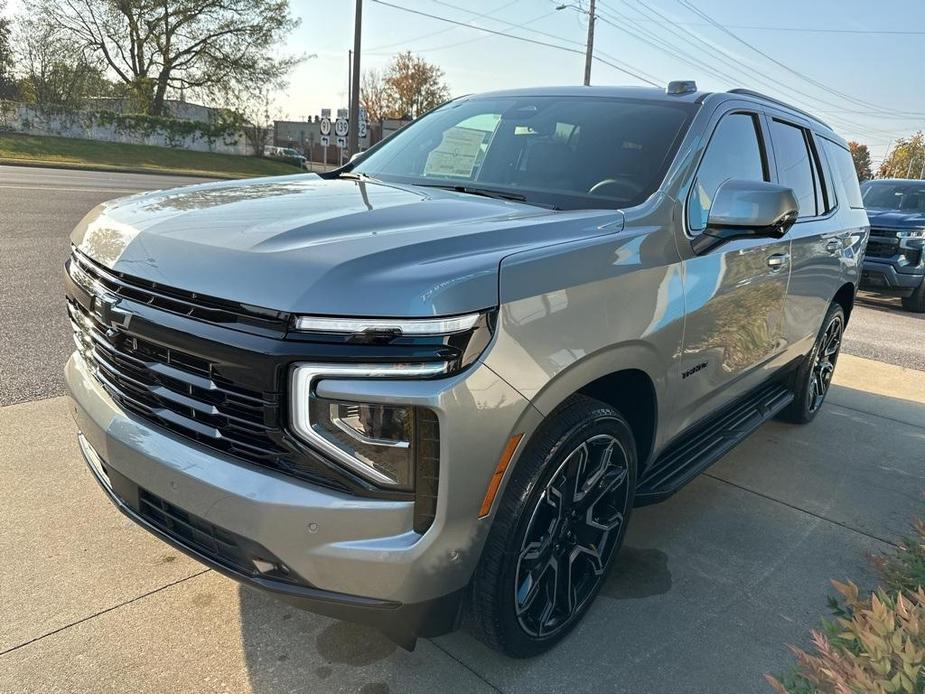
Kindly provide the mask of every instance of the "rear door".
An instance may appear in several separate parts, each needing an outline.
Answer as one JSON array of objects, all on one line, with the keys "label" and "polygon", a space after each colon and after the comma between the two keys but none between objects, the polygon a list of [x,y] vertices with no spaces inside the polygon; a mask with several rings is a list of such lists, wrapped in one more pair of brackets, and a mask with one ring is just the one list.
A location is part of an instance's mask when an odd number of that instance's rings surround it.
[{"label": "rear door", "polygon": [[841,284],[841,255],[848,245],[847,238],[852,230],[840,224],[831,172],[823,147],[823,140],[803,124],[770,113],[768,121],[777,181],[793,189],[800,206],[798,219],[788,233],[791,243],[791,277],[785,309],[784,335],[794,357],[806,352],[816,336],[830,303]]},{"label": "rear door", "polygon": [[[790,240],[785,239],[744,239],[734,240],[683,261],[686,313],[683,349],[675,382],[675,431],[681,431],[744,394],[764,380],[773,367],[774,357],[781,354],[786,346],[783,331],[783,313],[789,275]],[[704,231],[713,197],[721,183],[729,179],[772,180],[765,121],[756,110],[732,110],[724,113],[715,125],[700,163],[687,200],[686,215],[687,243]]]}]

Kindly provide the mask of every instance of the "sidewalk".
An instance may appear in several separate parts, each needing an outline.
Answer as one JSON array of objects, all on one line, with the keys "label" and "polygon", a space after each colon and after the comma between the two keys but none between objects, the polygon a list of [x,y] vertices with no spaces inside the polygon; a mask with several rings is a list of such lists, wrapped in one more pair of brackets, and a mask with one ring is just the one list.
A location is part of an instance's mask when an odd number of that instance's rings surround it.
[{"label": "sidewalk", "polygon": [[464,632],[418,643],[417,651],[408,654],[371,630],[293,610],[207,570],[133,526],[108,504],[80,461],[65,397],[0,408],[0,527],[0,553],[6,560],[0,588],[0,692],[365,692],[578,692],[606,691],[765,692],[762,675],[789,667],[788,643],[806,644],[809,629],[825,614],[830,578],[850,578],[863,585],[874,579],[865,555],[886,550],[921,512],[925,479],[925,374],[843,354],[829,400],[814,424],[802,428],[773,421],[668,502],[635,511],[622,556],[583,625],[561,645],[542,658],[519,662],[496,655]]}]

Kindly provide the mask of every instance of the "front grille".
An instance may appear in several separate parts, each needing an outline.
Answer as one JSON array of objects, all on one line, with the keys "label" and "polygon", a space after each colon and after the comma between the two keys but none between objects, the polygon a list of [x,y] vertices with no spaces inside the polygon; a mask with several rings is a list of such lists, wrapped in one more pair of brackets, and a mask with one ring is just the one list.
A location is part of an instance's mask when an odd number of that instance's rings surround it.
[{"label": "front grille", "polygon": [[212,561],[236,572],[251,576],[258,576],[294,583],[305,583],[293,574],[278,558],[259,544],[217,526],[172,504],[144,489],[138,488],[139,514],[159,530],[179,544],[194,550]]},{"label": "front grille", "polygon": [[91,286],[104,289],[114,295],[176,314],[212,323],[251,331],[266,332],[282,335],[286,332],[290,316],[286,313],[201,295],[197,293],[179,289],[104,268],[75,249],[71,257],[71,272],[77,281],[85,287]]},{"label": "front grille", "polygon": [[898,244],[879,241],[871,237],[868,242],[865,253],[867,257],[890,258],[894,257],[897,253],[898,249]]},{"label": "front grille", "polygon": [[295,474],[299,472],[286,457],[287,451],[279,442],[282,433],[279,427],[279,395],[275,393],[259,393],[241,388],[218,377],[209,361],[130,335],[102,324],[77,301],[69,299],[68,307],[77,348],[98,380],[112,397],[128,411],[205,445],[256,464]]}]

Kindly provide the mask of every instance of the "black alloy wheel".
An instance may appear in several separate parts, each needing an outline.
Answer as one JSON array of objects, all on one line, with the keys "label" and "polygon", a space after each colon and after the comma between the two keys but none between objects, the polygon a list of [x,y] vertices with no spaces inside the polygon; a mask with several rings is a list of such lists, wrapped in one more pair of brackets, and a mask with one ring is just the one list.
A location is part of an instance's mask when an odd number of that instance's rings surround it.
[{"label": "black alloy wheel", "polygon": [[829,308],[812,350],[805,358],[802,364],[796,371],[793,378],[794,400],[781,412],[780,417],[787,421],[802,424],[812,421],[821,408],[829,391],[840,351],[846,320],[843,308],[838,303],[832,303]]},{"label": "black alloy wheel", "polygon": [[605,567],[624,522],[629,495],[627,455],[619,441],[610,434],[597,434],[582,442],[568,454],[547,484],[533,509],[517,560],[513,587],[517,617],[524,631],[535,638],[549,636],[565,626],[595,592],[604,574]]},{"label": "black alloy wheel", "polygon": [[828,392],[841,346],[844,327],[844,319],[840,312],[833,315],[826,326],[820,346],[817,351],[811,371],[809,394],[809,410],[812,414],[820,408]]},{"label": "black alloy wheel", "polygon": [[580,394],[569,399],[546,418],[514,463],[513,472],[499,500],[479,565],[471,582],[468,608],[469,623],[481,641],[513,657],[530,657],[548,650],[578,624],[606,579],[607,572],[622,543],[632,508],[636,484],[637,462],[635,440],[627,420],[611,406]]}]

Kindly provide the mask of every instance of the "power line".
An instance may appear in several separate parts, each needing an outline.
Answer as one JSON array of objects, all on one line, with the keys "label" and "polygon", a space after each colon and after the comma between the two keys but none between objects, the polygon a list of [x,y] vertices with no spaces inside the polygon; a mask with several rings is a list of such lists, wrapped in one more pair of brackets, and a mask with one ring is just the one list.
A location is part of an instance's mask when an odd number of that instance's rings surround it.
[{"label": "power line", "polygon": [[[925,31],[899,30],[879,30],[836,28],[808,27],[794,27],[764,26],[733,24],[724,24],[725,28],[743,30],[760,31],[800,33],[845,34],[851,34],[868,36],[875,35],[898,36],[925,36]],[[691,26],[710,27],[710,23],[702,22],[677,22],[684,26]],[[639,21],[650,23],[659,23],[655,20],[647,19],[640,19]]]},{"label": "power line", "polygon": [[[464,23],[437,15],[405,7],[383,0],[371,0],[378,4],[402,11],[461,26],[471,29],[533,44],[581,55],[586,53],[582,51],[543,41]],[[613,62],[595,56],[595,60],[633,77],[652,86],[661,87],[659,83],[646,78],[637,72],[631,66],[623,67]]]},{"label": "power line", "polygon": [[[837,108],[841,107],[841,104],[827,100],[814,94],[801,90],[770,75],[759,76],[760,72],[753,69],[746,69],[744,59],[729,54],[720,46],[705,39],[695,32],[687,31],[681,28],[678,22],[640,0],[635,0],[637,13],[644,11],[646,15],[637,19],[650,19],[654,16],[664,29],[685,45],[698,48],[714,59],[720,59],[724,65],[746,76],[744,82],[772,83],[785,90],[787,94],[798,94],[811,101]],[[868,137],[886,136],[895,137],[894,131],[883,131],[851,120],[842,116],[837,116],[838,126],[854,130]],[[728,73],[720,72],[715,67],[707,66],[707,71],[720,75],[734,84],[741,82],[741,79],[731,78]],[[691,39],[706,47],[706,50],[692,44]],[[683,51],[675,46],[671,46],[670,51]],[[632,21],[624,15],[619,15],[620,19]],[[609,13],[620,14],[611,9]],[[775,91],[776,87],[771,86],[771,92]],[[703,66],[704,61],[698,61]],[[831,121],[837,121],[834,116]],[[669,50],[661,46],[662,50]]]},{"label": "power line", "polygon": [[[363,52],[371,53],[398,46],[404,46],[410,43],[435,36],[444,34],[457,29],[454,25],[435,31],[415,36],[405,40],[373,47]],[[496,8],[479,16],[488,17],[509,7],[519,2],[521,0],[511,0]]]},{"label": "power line", "polygon": [[[881,106],[850,95],[835,89],[828,85],[806,74],[796,70],[746,41],[698,8],[689,0],[675,0],[680,4],[706,21],[716,28],[736,41],[762,56],[782,69],[826,92],[850,102],[871,108],[876,111],[886,113],[895,112],[881,107]],[[912,115],[925,115],[925,114],[908,114]]]},{"label": "power line", "polygon": [[[492,21],[500,23],[510,28],[521,29],[539,35],[584,48],[586,47],[586,43],[569,39],[559,35],[533,28],[527,29],[527,25],[555,13],[555,11],[548,13],[524,23],[515,23],[495,18],[487,17]],[[594,58],[607,64],[606,59],[633,70],[650,79],[653,86],[658,86],[665,81],[638,68],[629,65],[608,53],[595,49]],[[481,17],[488,16],[450,3],[443,0],[433,0],[431,1],[452,9],[469,13]]]},{"label": "power line", "polygon": [[[462,45],[466,45],[491,38],[491,35],[483,35],[453,43],[414,49],[414,53],[426,53],[436,51],[451,49]],[[538,16],[517,25],[518,28],[524,28],[529,25],[548,17],[556,12],[552,11]]]}]

